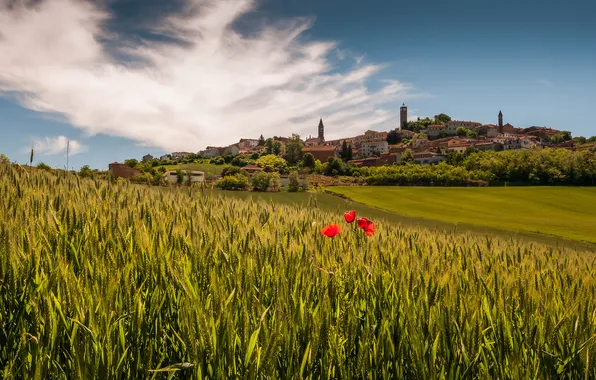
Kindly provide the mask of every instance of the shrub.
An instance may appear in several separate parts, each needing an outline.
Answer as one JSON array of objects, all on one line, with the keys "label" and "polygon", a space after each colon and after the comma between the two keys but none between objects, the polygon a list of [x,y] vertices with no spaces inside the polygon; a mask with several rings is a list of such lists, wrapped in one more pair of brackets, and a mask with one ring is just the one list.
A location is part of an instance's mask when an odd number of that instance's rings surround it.
[{"label": "shrub", "polygon": [[239,174],[242,172],[239,167],[235,166],[228,166],[230,167],[225,167],[222,171],[221,176],[223,177],[230,176],[234,175]]},{"label": "shrub", "polygon": [[267,191],[269,188],[272,179],[269,173],[263,172],[257,172],[252,176],[251,183],[253,187],[253,191]]},{"label": "shrub", "polygon": [[291,171],[288,178],[289,179],[289,183],[288,190],[291,192],[296,192],[300,191],[300,187],[301,187],[299,175],[297,171]]},{"label": "shrub", "polygon": [[235,174],[235,175],[223,177],[223,178],[217,181],[216,186],[223,190],[244,190],[248,189],[249,185],[247,177],[241,174]]}]

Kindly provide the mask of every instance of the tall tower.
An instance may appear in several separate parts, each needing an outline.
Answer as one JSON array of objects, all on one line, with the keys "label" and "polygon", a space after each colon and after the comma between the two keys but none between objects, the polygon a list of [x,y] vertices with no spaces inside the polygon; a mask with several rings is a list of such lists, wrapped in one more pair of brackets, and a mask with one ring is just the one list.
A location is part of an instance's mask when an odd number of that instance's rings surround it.
[{"label": "tall tower", "polygon": [[503,115],[501,111],[500,111],[498,115],[498,125],[501,129],[503,126]]},{"label": "tall tower", "polygon": [[318,127],[318,137],[319,143],[323,144],[325,140],[324,135],[324,126],[321,117]]},{"label": "tall tower", "polygon": [[406,107],[404,102],[400,108],[400,123],[399,130],[404,129],[407,123],[407,105]]}]

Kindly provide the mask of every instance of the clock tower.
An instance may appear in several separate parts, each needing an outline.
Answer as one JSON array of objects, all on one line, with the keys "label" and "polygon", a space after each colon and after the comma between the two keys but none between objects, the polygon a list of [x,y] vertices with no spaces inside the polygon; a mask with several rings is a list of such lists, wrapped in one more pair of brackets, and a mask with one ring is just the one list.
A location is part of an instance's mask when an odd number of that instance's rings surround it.
[{"label": "clock tower", "polygon": [[406,107],[404,102],[400,108],[400,121],[399,130],[404,129],[404,128],[407,124],[407,105]]}]

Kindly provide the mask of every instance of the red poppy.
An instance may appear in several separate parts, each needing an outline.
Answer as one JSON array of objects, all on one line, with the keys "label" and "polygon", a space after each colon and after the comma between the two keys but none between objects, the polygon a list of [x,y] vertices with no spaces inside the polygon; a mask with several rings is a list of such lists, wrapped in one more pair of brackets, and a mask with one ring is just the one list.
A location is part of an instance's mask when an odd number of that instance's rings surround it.
[{"label": "red poppy", "polygon": [[369,220],[366,218],[359,218],[357,221],[358,228],[364,228],[369,224]]},{"label": "red poppy", "polygon": [[326,226],[321,230],[321,234],[331,238],[337,235],[341,232],[341,229],[339,225],[335,224],[331,224]]},{"label": "red poppy", "polygon": [[356,214],[355,210],[351,210],[344,213],[344,217],[347,223],[351,223],[355,220],[356,216]]},{"label": "red poppy", "polygon": [[375,226],[374,222],[370,221],[369,221],[368,225],[364,228],[365,233],[367,236],[371,236],[373,235],[375,230]]}]

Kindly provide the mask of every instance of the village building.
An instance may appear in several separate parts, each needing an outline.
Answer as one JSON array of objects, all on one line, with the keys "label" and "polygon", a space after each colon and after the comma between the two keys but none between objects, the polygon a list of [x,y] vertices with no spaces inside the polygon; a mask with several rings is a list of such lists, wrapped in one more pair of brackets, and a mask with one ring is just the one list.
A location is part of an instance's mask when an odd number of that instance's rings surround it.
[{"label": "village building", "polygon": [[187,156],[191,155],[193,153],[187,152],[174,152],[170,154],[173,159],[181,159],[186,157]]},{"label": "village building", "polygon": [[264,169],[260,167],[255,165],[250,164],[240,168],[241,171],[245,171],[250,174],[257,172],[265,171],[264,170]]},{"label": "village building", "polygon": [[470,130],[474,130],[477,127],[482,125],[482,123],[470,121],[466,121],[452,120],[453,121],[449,121],[445,124],[446,126],[446,133],[450,135],[454,135],[457,134],[457,128],[462,127]]},{"label": "village building", "polygon": [[311,153],[316,160],[320,160],[321,162],[325,162],[331,157],[336,158],[338,155],[335,147],[331,146],[316,146],[314,147],[307,147],[302,149],[303,154],[307,153]]},{"label": "village building", "polygon": [[445,156],[434,153],[434,152],[425,151],[423,152],[414,153],[414,162],[421,165],[428,164],[434,164],[445,160],[446,158]]},{"label": "village building", "polygon": [[238,148],[241,150],[256,147],[259,145],[259,140],[257,139],[245,139],[241,138],[238,144]]},{"label": "village building", "polygon": [[359,151],[362,156],[369,157],[374,155],[378,156],[383,153],[389,153],[389,146],[387,141],[376,141],[374,142],[363,142],[360,147]]},{"label": "village building", "polygon": [[[201,171],[187,170],[182,170],[183,177],[182,184],[187,184],[190,177],[192,183],[199,183],[205,181],[205,173]],[[163,173],[163,177],[168,183],[173,184],[178,184],[178,175],[177,170],[170,170]]]},{"label": "village building", "polygon": [[442,133],[446,134],[446,126],[444,125],[430,124],[426,129],[426,133],[428,137],[439,137]]},{"label": "village building", "polygon": [[122,163],[115,162],[109,164],[109,170],[111,174],[114,178],[122,178],[131,179],[136,175],[141,173],[139,169],[133,168],[127,165]]},{"label": "village building", "polygon": [[149,154],[142,156],[142,161],[145,162],[153,160],[154,157],[150,154]]}]

